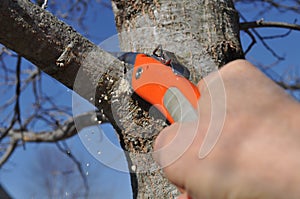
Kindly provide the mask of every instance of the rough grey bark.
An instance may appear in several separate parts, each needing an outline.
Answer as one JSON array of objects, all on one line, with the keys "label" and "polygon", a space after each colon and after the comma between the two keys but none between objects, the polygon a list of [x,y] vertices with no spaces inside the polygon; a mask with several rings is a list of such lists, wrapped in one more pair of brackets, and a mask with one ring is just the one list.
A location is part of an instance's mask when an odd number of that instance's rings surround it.
[{"label": "rough grey bark", "polygon": [[[214,1],[206,0],[140,0],[136,1],[118,0],[113,0],[113,9],[115,14],[116,24],[119,32],[120,46],[123,51],[137,51],[150,53],[158,44],[162,44],[165,49],[175,52],[189,68],[192,74],[191,80],[196,83],[205,75],[232,60],[239,58],[243,58],[243,55],[239,39],[239,31],[238,14],[231,0],[218,0]],[[171,185],[161,174],[161,170],[155,170],[156,166],[150,156],[137,155],[137,153],[148,153],[152,150],[151,146],[152,142],[156,135],[163,127],[163,123],[156,122],[152,119],[145,119],[145,117],[138,117],[138,110],[136,115],[131,114],[127,120],[122,123],[122,127],[127,127],[124,133],[129,140],[125,142],[125,148],[132,153],[129,153],[137,175],[138,183],[138,198],[173,198],[178,193],[175,187]],[[128,110],[133,110],[132,106],[124,96],[116,105],[119,114],[124,114]],[[141,132],[145,138],[140,141]],[[136,145],[132,145],[132,140],[136,142]],[[132,126],[132,121],[137,124]]]},{"label": "rough grey bark", "polygon": [[[217,66],[221,66],[232,60],[243,57],[239,39],[239,31],[238,14],[234,7],[232,1],[228,0],[208,1],[210,0],[182,0],[171,1],[167,0],[149,1],[134,1],[116,0],[113,7],[115,13],[117,26],[120,36],[121,48],[124,50],[140,50],[142,51],[152,49],[159,44],[162,44],[165,48],[175,52],[186,60],[191,69],[198,73],[202,73],[201,76],[211,72],[213,65],[202,65],[203,60],[208,61],[208,56],[213,59]],[[197,81],[200,79],[193,79]]]},{"label": "rough grey bark", "polygon": [[[25,0],[0,0],[0,43],[1,43],[19,53],[51,76],[70,88],[74,89],[87,99],[96,98],[96,104],[98,108],[103,110],[119,134],[121,145],[128,151],[127,156],[129,160],[135,197],[142,198],[172,198],[179,193],[163,176],[151,156],[153,141],[162,128],[166,125],[165,120],[155,119],[148,114],[150,106],[130,91],[128,83],[122,78],[124,66],[72,29],[49,13]],[[207,0],[174,1],[158,0],[154,1],[144,0],[134,1],[114,0],[113,5],[118,29],[120,33],[121,48],[124,50],[145,51],[149,52],[155,48],[157,44],[162,44],[166,49],[173,51],[183,59],[192,72],[192,79],[195,83],[203,76],[231,60],[242,57],[242,51],[240,46],[237,14],[230,0],[211,1]],[[137,172],[137,181],[133,180]],[[84,80],[84,85],[80,84]]]},{"label": "rough grey bark", "polygon": [[[79,94],[88,100],[97,98],[101,99],[105,97],[107,100],[101,100],[101,104],[96,103],[104,112],[107,117],[113,122],[113,117],[111,113],[109,100],[106,96],[110,95],[111,88],[115,80],[119,79],[123,74],[124,67],[122,63],[114,58],[108,53],[102,50],[78,33],[71,27],[56,18],[52,14],[27,0],[17,0],[13,1],[7,0],[0,0],[0,43],[13,50],[34,64],[46,73],[66,86],[72,89],[76,89]],[[95,93],[96,87],[99,92]],[[82,84],[79,83],[82,79]]]},{"label": "rough grey bark", "polygon": [[[58,20],[50,13],[31,3],[27,0],[12,1],[4,0],[0,2],[0,21],[1,25],[0,34],[0,39],[1,43],[15,51],[26,58],[39,67],[44,71],[68,87],[73,87],[75,78],[81,63],[80,63],[87,52],[96,48],[96,46],[76,32],[73,28]],[[103,68],[94,66],[96,67],[92,69],[98,70],[100,74]],[[100,56],[105,52],[99,50]],[[65,57],[61,56],[65,50]],[[118,73],[118,67],[114,72]]]}]

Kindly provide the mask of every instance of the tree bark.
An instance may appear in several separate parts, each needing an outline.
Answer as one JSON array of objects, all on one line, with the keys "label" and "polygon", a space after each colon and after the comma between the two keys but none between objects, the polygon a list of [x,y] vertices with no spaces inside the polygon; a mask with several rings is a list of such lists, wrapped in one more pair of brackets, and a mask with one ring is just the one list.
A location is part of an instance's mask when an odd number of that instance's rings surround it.
[{"label": "tree bark", "polygon": [[[243,58],[243,54],[239,38],[239,25],[238,14],[231,0],[218,0],[214,1],[204,0],[176,0],[171,1],[165,0],[147,1],[141,0],[137,1],[117,0],[113,0],[113,8],[117,27],[119,34],[120,46],[123,51],[137,51],[150,53],[157,45],[161,44],[165,49],[176,53],[191,71],[191,79],[195,84],[204,76],[222,66],[232,60]],[[155,122],[152,118],[139,117],[131,113],[127,120],[121,124],[125,127],[124,136],[131,141],[125,141],[125,147],[129,152],[134,169],[137,174],[138,184],[138,198],[172,198],[178,194],[177,189],[168,182],[157,168],[151,157],[145,154],[152,151],[151,145],[157,134],[163,127],[164,123]],[[129,100],[124,97],[120,99],[116,105],[118,111],[121,115],[126,113],[126,110],[133,110],[132,104],[124,102]],[[140,141],[141,134],[145,137]],[[132,146],[132,141],[138,143]],[[144,152],[144,156],[139,154]]]},{"label": "tree bark", "polygon": [[[167,123],[162,119],[156,119],[148,114],[152,107],[130,91],[129,85],[123,74],[124,68],[123,64],[96,46],[65,24],[46,11],[26,0],[0,0],[0,42],[23,56],[45,72],[66,86],[73,89],[88,100],[93,99],[95,104],[109,119],[119,134],[121,145],[126,150],[132,177],[134,197],[143,198],[172,198],[178,194],[177,189],[164,178],[161,171],[152,159],[151,152],[154,139]],[[214,1],[204,0],[177,0],[173,1],[159,0],[141,0],[137,1],[113,0],[113,6],[122,50],[149,52],[153,50],[158,44],[162,44],[165,49],[175,52],[189,68],[192,75],[191,80],[196,83],[203,76],[232,60],[243,57],[242,51],[239,40],[238,17],[231,0],[218,0]]]}]

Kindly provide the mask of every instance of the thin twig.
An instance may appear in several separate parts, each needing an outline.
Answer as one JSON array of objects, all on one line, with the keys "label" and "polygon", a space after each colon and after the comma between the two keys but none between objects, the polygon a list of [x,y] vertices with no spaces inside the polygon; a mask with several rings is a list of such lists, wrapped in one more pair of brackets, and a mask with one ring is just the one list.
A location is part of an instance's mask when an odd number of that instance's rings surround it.
[{"label": "thin twig", "polygon": [[275,57],[279,60],[284,60],[284,57],[283,57],[279,55],[266,43],[261,35],[254,29],[252,29],[253,33],[257,36],[267,50]]},{"label": "thin twig", "polygon": [[16,74],[16,90],[15,95],[17,96],[15,108],[15,113],[16,119],[19,124],[21,132],[22,142],[23,147],[25,150],[25,143],[23,137],[24,139],[23,131],[23,127],[21,117],[20,99],[21,93],[21,64],[22,58],[19,54],[17,59]]},{"label": "thin twig", "polygon": [[17,121],[19,124],[21,128],[22,125],[21,118],[20,103],[19,103],[21,92],[21,79],[20,75],[21,67],[21,58],[22,57],[18,56],[16,67],[16,84],[15,95],[14,97],[16,100],[14,108],[14,114],[8,127],[8,128],[3,131],[0,131],[1,133],[0,137],[0,141],[8,134],[15,124]]},{"label": "thin twig", "polygon": [[[279,55],[265,42],[263,37],[254,29],[256,28],[251,28],[251,30],[259,39],[262,43],[265,48],[275,57],[279,60],[282,61],[280,60],[284,60],[284,57],[283,57]],[[242,23],[250,23],[248,22],[247,22],[246,18],[240,13],[240,16],[245,22]],[[246,29],[244,30],[248,30],[250,29]]]},{"label": "thin twig", "polygon": [[252,40],[248,47],[247,48],[244,53],[246,55],[251,49],[255,44],[256,42],[256,40],[252,33],[248,30],[245,30],[245,32],[249,35]]},{"label": "thin twig", "polygon": [[264,39],[271,39],[282,38],[286,37],[292,33],[290,32],[294,31],[291,29],[289,30],[285,33],[276,35],[266,36],[261,37]]},{"label": "thin twig", "polygon": [[44,0],[44,1],[41,7],[42,9],[46,9],[47,8],[48,0]]},{"label": "thin twig", "polygon": [[[87,127],[95,125],[99,125],[99,124],[104,122],[108,122],[108,119],[103,117],[100,112],[96,112],[92,111],[93,112],[89,112],[76,116],[75,118],[71,117],[63,124],[59,125],[55,130],[41,132],[37,132],[28,130],[23,130],[23,138],[25,142],[55,142],[63,140],[68,138],[71,137],[84,128]],[[20,129],[11,129],[8,135],[13,138],[17,140],[21,140],[22,138]],[[99,114],[104,120],[102,121],[98,121],[97,119]],[[0,128],[0,131],[5,130]]]},{"label": "thin twig", "polygon": [[240,23],[240,30],[244,30],[256,28],[264,28],[268,27],[277,28],[282,28],[295,30],[300,31],[300,25],[296,24],[287,23],[283,22],[273,22],[269,21],[269,22],[262,20],[257,20],[259,21],[248,22],[244,22]]},{"label": "thin twig", "polygon": [[17,146],[18,140],[17,140],[13,138],[11,138],[10,141],[9,145],[6,149],[5,153],[1,156],[0,161],[0,169],[3,165],[3,164],[7,161],[14,151],[15,150]]},{"label": "thin twig", "polygon": [[[0,128],[0,132],[7,132],[7,135],[11,138],[11,142],[5,153],[4,153],[0,159],[0,166],[4,164],[12,153],[16,146],[17,142],[22,140],[25,142],[36,142],[34,143],[43,142],[50,142],[52,143],[64,140],[75,135],[82,129],[86,127],[94,125],[98,125],[104,122],[109,122],[107,118],[103,116],[103,114],[99,112],[100,111],[96,112],[92,111],[79,115],[74,118],[70,117],[65,123],[57,127],[57,129],[52,131],[40,132],[31,131],[26,129],[21,130],[19,129],[12,129],[12,125],[10,129],[6,129]],[[104,121],[98,121],[97,118],[102,118]],[[77,125],[75,125],[75,120],[76,122]]]}]

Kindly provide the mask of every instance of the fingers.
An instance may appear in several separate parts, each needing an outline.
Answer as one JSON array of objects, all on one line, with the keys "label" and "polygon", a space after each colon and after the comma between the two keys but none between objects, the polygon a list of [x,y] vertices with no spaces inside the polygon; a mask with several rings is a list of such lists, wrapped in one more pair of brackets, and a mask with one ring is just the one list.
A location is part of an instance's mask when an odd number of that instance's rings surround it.
[{"label": "fingers", "polygon": [[186,193],[184,193],[180,195],[176,198],[179,199],[191,199],[191,197]]}]

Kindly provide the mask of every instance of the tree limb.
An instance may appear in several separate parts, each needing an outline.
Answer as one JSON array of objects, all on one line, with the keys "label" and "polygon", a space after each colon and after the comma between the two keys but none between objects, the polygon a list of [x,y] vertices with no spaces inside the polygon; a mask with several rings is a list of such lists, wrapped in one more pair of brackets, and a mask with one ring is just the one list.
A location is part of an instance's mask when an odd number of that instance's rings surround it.
[{"label": "tree limb", "polygon": [[[13,50],[34,64],[40,69],[67,87],[74,90],[74,83],[77,83],[75,91],[87,100],[96,99],[96,106],[107,116],[114,127],[118,126],[115,122],[111,110],[110,98],[113,85],[119,78],[123,76],[124,66],[121,62],[111,55],[103,50],[78,33],[71,27],[59,20],[49,12],[34,4],[27,0],[18,0],[14,1],[8,0],[0,0],[0,43]],[[80,72],[84,78],[78,81],[78,73]]]},{"label": "tree limb", "polygon": [[[108,53],[104,51],[78,33],[71,27],[59,20],[49,12],[34,4],[27,0],[19,0],[15,1],[5,0],[1,0],[0,3],[0,43],[13,50],[34,64],[39,68],[69,88],[73,89],[74,84],[78,71],[82,70],[86,75],[89,80],[94,87],[99,86],[103,94],[108,94],[108,89],[105,84],[99,85],[98,81],[102,78],[104,74],[108,74],[111,78],[118,79],[123,75],[123,64]],[[92,53],[96,54],[93,58],[92,63],[88,63],[86,58]],[[88,100],[92,97],[85,93],[78,93]]]},{"label": "tree limb", "polygon": [[[82,114],[75,117],[72,117],[63,124],[58,126],[56,130],[44,132],[36,132],[24,129],[22,131],[19,129],[10,129],[8,133],[10,140],[9,146],[7,147],[5,152],[2,156],[0,160],[0,167],[5,163],[13,152],[16,147],[18,142],[23,140],[25,142],[55,142],[63,140],[71,137],[77,134],[81,130],[86,127],[90,126],[97,125],[104,122],[108,122],[107,118],[103,117],[103,114],[98,111],[96,112],[92,111],[87,113]],[[0,129],[0,132],[7,130],[5,129]],[[100,122],[99,119],[103,119]]]},{"label": "tree limb", "polygon": [[[25,142],[55,142],[63,140],[73,136],[74,135],[81,130],[86,127],[95,125],[99,125],[99,120],[98,122],[97,114],[94,112],[89,112],[77,116],[73,118],[74,117],[72,117],[63,124],[58,126],[55,130],[51,131],[41,132],[38,133],[34,131],[23,130],[23,138]],[[22,134],[20,130],[19,130],[14,129],[9,132],[9,136],[12,137],[17,140],[21,140],[22,138]],[[108,122],[107,118],[106,120],[100,122]],[[99,111],[98,114],[100,114]]]}]

